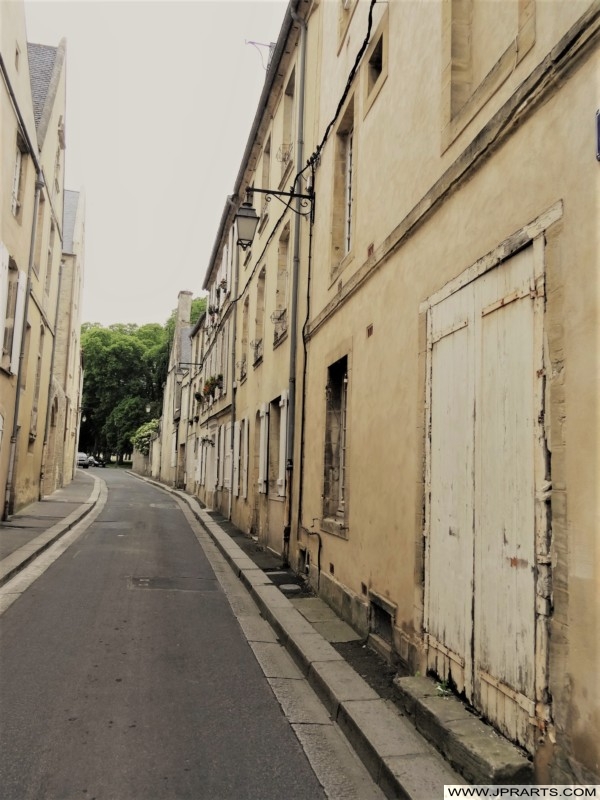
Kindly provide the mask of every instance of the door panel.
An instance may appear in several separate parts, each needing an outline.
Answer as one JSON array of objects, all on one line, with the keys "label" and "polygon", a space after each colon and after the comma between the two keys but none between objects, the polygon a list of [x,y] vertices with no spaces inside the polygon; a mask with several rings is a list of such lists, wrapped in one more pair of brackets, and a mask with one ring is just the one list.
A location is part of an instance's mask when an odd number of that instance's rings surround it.
[{"label": "door panel", "polygon": [[430,436],[427,471],[430,489],[427,524],[425,623],[429,665],[442,679],[451,677],[467,698],[506,735],[531,749],[535,711],[535,602],[536,558],[535,483],[536,431],[540,355],[536,334],[533,248],[528,248],[430,308]]},{"label": "door panel", "polygon": [[429,648],[429,668],[445,678],[451,678],[459,690],[470,695],[472,682],[471,652],[473,576],[473,418],[474,406],[471,333],[469,321],[471,298],[461,293],[433,311],[432,320],[431,449],[430,481],[431,489],[428,572],[427,625]]}]

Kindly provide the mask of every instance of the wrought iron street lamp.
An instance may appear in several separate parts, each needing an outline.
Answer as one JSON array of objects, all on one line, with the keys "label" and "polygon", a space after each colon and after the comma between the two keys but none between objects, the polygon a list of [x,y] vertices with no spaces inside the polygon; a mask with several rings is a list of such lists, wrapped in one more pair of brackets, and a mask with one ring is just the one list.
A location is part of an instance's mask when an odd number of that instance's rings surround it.
[{"label": "wrought iron street lamp", "polygon": [[[292,191],[280,191],[268,189],[247,188],[246,199],[239,208],[235,217],[238,233],[237,243],[243,250],[247,250],[252,243],[260,219],[253,206],[253,193],[257,192],[265,195],[268,203],[274,196],[284,205],[300,216],[310,215],[311,224],[314,220],[314,207],[315,197],[312,186],[308,186],[306,193]],[[291,200],[300,200],[300,207],[308,211],[303,211],[293,207]]]}]

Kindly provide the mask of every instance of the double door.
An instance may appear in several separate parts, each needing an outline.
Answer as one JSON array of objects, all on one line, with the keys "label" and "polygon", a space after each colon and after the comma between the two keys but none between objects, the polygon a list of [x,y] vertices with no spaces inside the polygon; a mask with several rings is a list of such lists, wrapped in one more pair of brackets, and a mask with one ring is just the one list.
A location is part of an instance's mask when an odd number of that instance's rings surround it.
[{"label": "double door", "polygon": [[547,478],[542,442],[544,377],[543,362],[543,275],[536,275],[533,245],[467,284],[429,309],[428,418],[425,605],[425,626],[429,668],[442,680],[449,680],[481,713],[510,738],[531,750],[536,716],[536,695],[542,691],[536,672],[536,631],[537,529],[542,522],[536,506],[543,481]]}]

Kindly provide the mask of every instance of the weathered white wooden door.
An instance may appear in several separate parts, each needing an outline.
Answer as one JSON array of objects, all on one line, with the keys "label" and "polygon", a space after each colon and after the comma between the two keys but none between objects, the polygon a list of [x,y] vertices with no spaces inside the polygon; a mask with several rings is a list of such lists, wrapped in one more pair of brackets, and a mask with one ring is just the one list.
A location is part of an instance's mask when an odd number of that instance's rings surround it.
[{"label": "weathered white wooden door", "polygon": [[536,446],[536,430],[542,402],[543,346],[542,340],[543,276],[535,275],[533,247],[529,247],[436,304],[429,311],[429,351],[430,439],[427,462],[427,479],[430,489],[426,529],[426,630],[429,666],[441,678],[451,678],[461,692],[506,735],[527,747],[533,747],[533,722],[536,715]]}]

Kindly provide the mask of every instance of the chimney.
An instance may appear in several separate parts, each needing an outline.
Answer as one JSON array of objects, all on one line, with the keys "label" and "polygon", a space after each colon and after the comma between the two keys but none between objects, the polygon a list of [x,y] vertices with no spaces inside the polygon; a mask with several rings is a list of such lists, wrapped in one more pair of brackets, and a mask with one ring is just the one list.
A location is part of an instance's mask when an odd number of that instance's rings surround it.
[{"label": "chimney", "polygon": [[177,321],[180,326],[189,325],[190,323],[192,300],[192,291],[180,291],[178,295],[177,317]]}]

